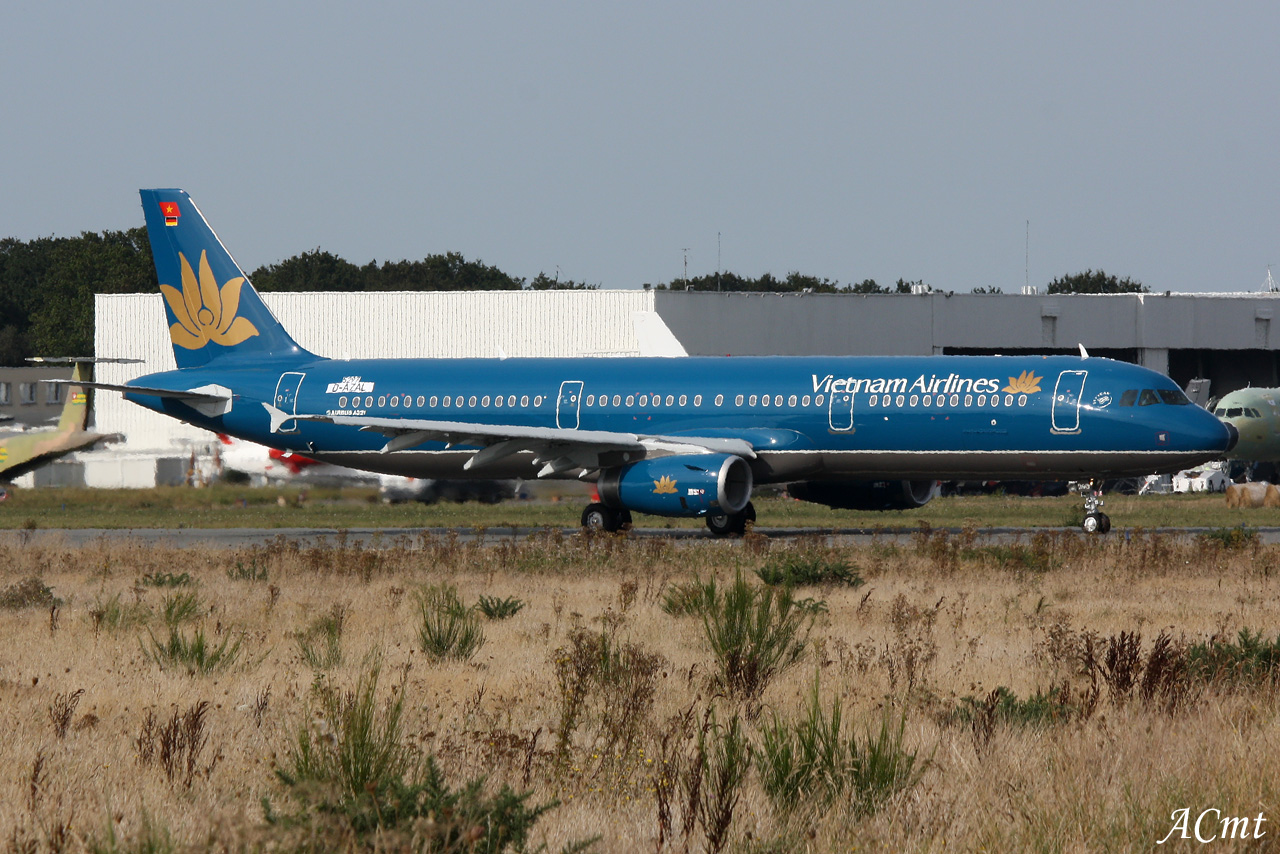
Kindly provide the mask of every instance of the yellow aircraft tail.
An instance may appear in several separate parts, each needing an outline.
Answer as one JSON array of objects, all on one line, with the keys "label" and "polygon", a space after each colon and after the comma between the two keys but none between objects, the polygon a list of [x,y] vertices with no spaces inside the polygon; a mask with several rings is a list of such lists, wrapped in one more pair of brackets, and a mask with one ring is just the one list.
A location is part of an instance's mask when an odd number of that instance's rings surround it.
[{"label": "yellow aircraft tail", "polygon": [[[88,402],[86,389],[78,385],[66,386],[66,397],[57,427],[57,433],[84,431],[88,412]],[[72,381],[86,381],[90,379],[91,366],[86,362],[75,362],[72,377]]]}]

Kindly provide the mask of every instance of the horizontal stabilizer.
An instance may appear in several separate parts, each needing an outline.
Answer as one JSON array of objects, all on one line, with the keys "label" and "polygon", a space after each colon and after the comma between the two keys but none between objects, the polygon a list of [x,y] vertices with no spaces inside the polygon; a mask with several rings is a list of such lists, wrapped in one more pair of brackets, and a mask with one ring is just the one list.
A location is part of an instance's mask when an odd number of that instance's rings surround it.
[{"label": "horizontal stabilizer", "polygon": [[158,397],[176,399],[193,404],[200,403],[223,403],[231,399],[231,393],[215,393],[204,389],[194,390],[168,389],[72,380],[53,379],[41,381],[48,384],[76,386]]}]

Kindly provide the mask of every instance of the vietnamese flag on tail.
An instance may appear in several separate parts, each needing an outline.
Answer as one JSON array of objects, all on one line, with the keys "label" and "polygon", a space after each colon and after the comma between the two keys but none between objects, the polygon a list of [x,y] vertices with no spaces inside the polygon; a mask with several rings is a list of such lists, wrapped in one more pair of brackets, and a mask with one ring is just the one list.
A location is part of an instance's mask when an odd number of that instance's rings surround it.
[{"label": "vietnamese flag on tail", "polygon": [[160,202],[161,211],[164,217],[166,226],[177,226],[180,215],[180,209],[177,202],[171,201]]}]

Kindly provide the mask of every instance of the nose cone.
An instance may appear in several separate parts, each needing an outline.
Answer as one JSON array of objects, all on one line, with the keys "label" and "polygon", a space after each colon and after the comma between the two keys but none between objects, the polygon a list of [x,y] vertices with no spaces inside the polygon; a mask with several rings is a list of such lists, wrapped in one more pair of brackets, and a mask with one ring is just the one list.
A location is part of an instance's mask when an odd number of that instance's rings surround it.
[{"label": "nose cone", "polygon": [[1225,451],[1229,453],[1234,450],[1238,443],[1241,435],[1235,425],[1229,422],[1224,422],[1224,426],[1228,429],[1228,443]]}]

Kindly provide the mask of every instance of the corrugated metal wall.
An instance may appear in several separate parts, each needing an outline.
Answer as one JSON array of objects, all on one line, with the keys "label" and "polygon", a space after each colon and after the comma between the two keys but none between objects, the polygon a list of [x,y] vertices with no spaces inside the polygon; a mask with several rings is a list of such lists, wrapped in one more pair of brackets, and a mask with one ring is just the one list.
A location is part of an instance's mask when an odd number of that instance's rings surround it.
[{"label": "corrugated metal wall", "polygon": [[[655,310],[651,291],[570,291],[325,293],[265,293],[264,302],[303,347],[329,357],[534,357],[635,354],[639,349],[631,313]],[[160,294],[97,295],[95,299],[95,356],[141,358],[144,364],[98,364],[97,377],[102,382],[121,383],[143,374],[176,368]],[[208,444],[209,434],[124,401],[119,394],[104,391],[96,396],[94,410],[98,431],[124,433],[127,449],[166,449]]]}]

